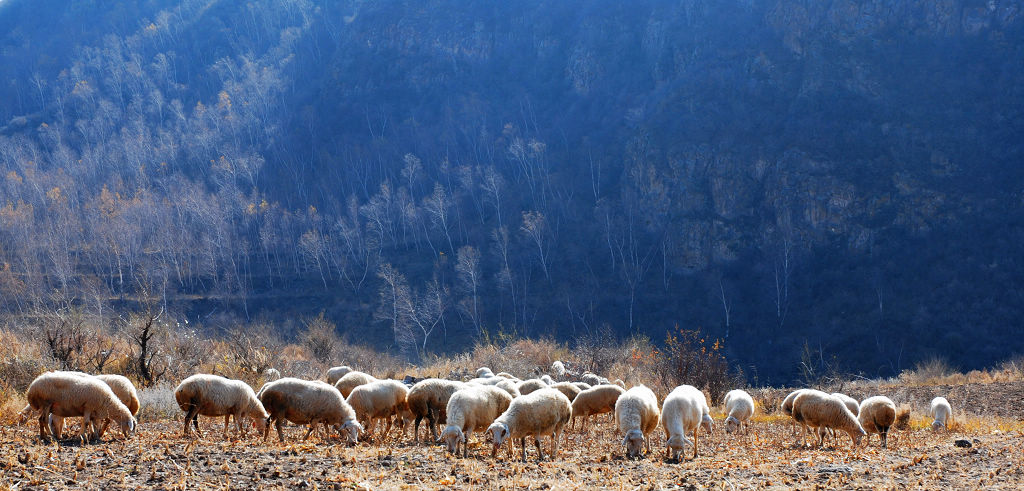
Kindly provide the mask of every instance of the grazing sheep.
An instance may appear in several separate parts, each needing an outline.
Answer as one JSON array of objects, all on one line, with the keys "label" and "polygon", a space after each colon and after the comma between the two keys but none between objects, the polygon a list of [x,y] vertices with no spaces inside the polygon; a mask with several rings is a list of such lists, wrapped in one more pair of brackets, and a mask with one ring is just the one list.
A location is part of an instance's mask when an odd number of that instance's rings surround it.
[{"label": "grazing sheep", "polygon": [[582,382],[571,382],[571,383],[582,391],[582,390],[586,390],[591,388],[593,387],[589,384]]},{"label": "grazing sheep", "polygon": [[267,382],[278,380],[282,377],[280,371],[274,368],[267,368],[263,373],[264,380]]},{"label": "grazing sheep", "polygon": [[[129,410],[133,416],[137,416],[140,406],[138,396],[136,389],[130,380],[123,376],[110,374],[108,375],[96,375],[95,377],[108,385],[118,398]],[[51,415],[50,424],[52,433],[55,437],[59,438],[62,433],[64,424],[63,418],[59,416]],[[101,438],[110,424],[110,419],[105,419],[102,426],[97,432],[96,438]],[[77,375],[81,374],[86,375],[81,372],[66,372]],[[31,406],[27,406],[23,412],[31,409]]]},{"label": "grazing sheep", "polygon": [[552,376],[556,379],[562,381],[566,380],[566,369],[564,365],[560,360],[555,360],[552,364],[549,371]]},{"label": "grazing sheep", "polygon": [[[673,390],[666,398],[662,407],[662,423],[666,436],[666,454],[676,461],[684,452],[686,446],[694,446],[694,458],[698,456],[697,443],[697,432],[700,427],[704,427],[709,433],[712,429],[708,405],[704,393],[690,385],[683,385]],[[686,435],[692,432],[693,437],[692,442]]]},{"label": "grazing sheep", "polygon": [[249,385],[242,381],[229,379],[215,375],[197,374],[184,379],[175,389],[175,398],[181,410],[186,412],[183,434],[186,438],[190,436],[189,423],[192,423],[197,434],[202,437],[197,420],[198,415],[218,417],[225,416],[224,438],[228,437],[230,418],[234,416],[238,432],[244,437],[246,428],[242,424],[243,417],[249,417],[260,432],[264,431],[266,424],[267,412]]},{"label": "grazing sheep", "polygon": [[892,400],[884,396],[876,396],[865,399],[860,406],[860,413],[858,417],[860,424],[867,433],[868,437],[868,441],[870,441],[870,435],[876,433],[880,434],[882,448],[886,448],[888,431],[895,421],[896,415],[896,407]]},{"label": "grazing sheep", "polygon": [[[857,419],[841,400],[821,391],[806,389],[794,398],[792,406],[792,416],[796,421],[804,426],[816,429],[822,427],[845,431],[851,438],[855,447],[859,444],[861,437],[867,434]],[[824,444],[824,436],[819,432],[819,447]],[[802,443],[806,432],[801,434],[801,443]]]},{"label": "grazing sheep", "polygon": [[487,367],[481,367],[476,370],[475,374],[476,378],[489,378],[495,376],[491,369]]},{"label": "grazing sheep", "polygon": [[502,377],[494,376],[489,377],[481,378],[475,378],[470,380],[466,382],[467,384],[488,385],[496,385],[505,379]]},{"label": "grazing sheep", "polygon": [[725,426],[726,432],[731,433],[735,430],[745,427],[749,432],[749,419],[753,416],[754,410],[754,402],[751,396],[745,391],[738,389],[730,391],[726,395],[724,401],[725,410],[728,416],[725,421]]},{"label": "grazing sheep", "polygon": [[[793,402],[798,395],[804,391],[809,389],[798,389],[793,391],[787,395],[780,405],[780,410],[787,416],[792,417]],[[796,432],[796,427],[797,423],[795,419],[792,422],[792,433],[795,434]]]},{"label": "grazing sheep", "polygon": [[582,391],[576,396],[572,402],[572,415],[574,419],[578,418],[582,418],[581,430],[585,429],[587,421],[591,415],[605,413],[614,411],[615,406],[617,399],[626,391],[620,387],[615,385],[600,385]]},{"label": "grazing sheep", "polygon": [[342,376],[334,385],[340,392],[343,398],[347,398],[355,387],[373,382],[377,380],[375,377],[365,373],[357,371],[352,371]]},{"label": "grazing sheep", "polygon": [[320,423],[326,426],[332,426],[351,444],[357,444],[359,433],[363,429],[356,419],[356,413],[353,409],[330,384],[320,381],[308,381],[295,378],[283,378],[267,384],[261,389],[260,400],[269,414],[266,418],[266,425],[263,431],[263,438],[266,442],[270,432],[270,424],[274,422],[280,441],[284,441],[282,429],[283,421],[287,420],[294,424],[308,424],[309,428],[302,440],[307,440]]},{"label": "grazing sheep", "polygon": [[47,432],[55,435],[49,422],[51,415],[61,418],[74,417],[83,417],[83,422],[78,438],[86,438],[86,429],[92,428],[91,440],[99,438],[99,422],[109,418],[118,423],[125,438],[129,438],[135,431],[137,422],[129,410],[106,383],[93,377],[63,372],[48,372],[36,377],[29,386],[26,397],[32,409],[39,411],[40,438],[44,441],[48,441]]},{"label": "grazing sheep", "polygon": [[423,418],[427,417],[432,440],[437,440],[437,424],[446,421],[446,407],[451,396],[457,391],[465,388],[466,384],[462,382],[436,378],[430,378],[417,383],[410,390],[407,397],[407,403],[414,420],[414,441],[418,443],[418,428]]},{"label": "grazing sheep", "polygon": [[549,386],[554,385],[555,381],[548,375],[545,374],[540,376],[539,379]]},{"label": "grazing sheep", "polygon": [[399,381],[393,380],[379,380],[355,387],[346,399],[355,412],[357,419],[366,426],[367,434],[372,434],[378,419],[386,419],[387,425],[382,436],[387,434],[392,425],[392,416],[398,415],[404,410],[408,409],[408,397],[409,389]]},{"label": "grazing sheep", "polygon": [[517,382],[510,380],[503,380],[498,383],[495,386],[508,392],[513,398],[522,395],[519,391],[517,387]]},{"label": "grazing sheep", "polygon": [[500,415],[508,408],[514,398],[505,391],[495,386],[473,386],[455,392],[448,401],[446,410],[448,417],[448,425],[441,435],[441,439],[445,441],[448,449],[452,454],[457,454],[460,442],[463,450],[463,457],[467,456],[468,441],[474,431],[483,431]]},{"label": "grazing sheep", "polygon": [[507,372],[499,372],[496,376],[511,380],[516,380],[518,381],[519,379],[513,375]]},{"label": "grazing sheep", "polygon": [[619,397],[615,404],[615,418],[619,430],[625,434],[623,443],[626,447],[628,458],[640,457],[644,446],[650,454],[650,443],[649,434],[657,427],[660,420],[660,411],[657,398],[651,390],[642,384],[628,390]]},{"label": "grazing sheep", "polygon": [[855,416],[859,415],[860,405],[857,400],[847,395],[838,392],[836,393],[832,393],[831,395],[840,399]]},{"label": "grazing sheep", "polygon": [[582,390],[571,383],[567,382],[560,382],[550,386],[550,387],[560,391],[572,402],[581,391]]},{"label": "grazing sheep", "polygon": [[948,424],[952,414],[952,410],[950,404],[946,398],[940,396],[934,398],[931,402],[929,408],[928,415],[933,418],[932,429],[936,431],[948,428]]},{"label": "grazing sheep", "polygon": [[520,395],[526,395],[540,389],[546,388],[549,386],[543,380],[539,379],[532,379],[520,382],[517,386],[517,390],[522,394]]},{"label": "grazing sheep", "polygon": [[602,384],[602,380],[603,378],[593,373],[587,372],[581,377],[581,381],[591,386],[597,386]]},{"label": "grazing sheep", "polygon": [[571,419],[572,407],[565,395],[555,389],[545,388],[513,399],[507,410],[498,417],[487,429],[493,443],[492,457],[496,456],[498,450],[505,441],[519,438],[522,449],[522,461],[526,461],[526,451],[525,436],[533,436],[538,453],[538,460],[544,459],[539,438],[548,435],[552,437],[551,458],[557,457],[558,449],[558,440],[565,425]]},{"label": "grazing sheep", "polygon": [[340,366],[329,368],[326,373],[326,379],[328,384],[334,385],[345,375],[354,371],[352,368],[346,365],[342,365],[344,366]]}]

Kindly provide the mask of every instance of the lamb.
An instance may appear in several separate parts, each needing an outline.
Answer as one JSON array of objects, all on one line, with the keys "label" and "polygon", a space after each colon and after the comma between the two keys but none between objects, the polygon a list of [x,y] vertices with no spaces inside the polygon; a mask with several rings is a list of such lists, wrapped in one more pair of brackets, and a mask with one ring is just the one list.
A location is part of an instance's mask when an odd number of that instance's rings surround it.
[{"label": "lamb", "polygon": [[519,438],[522,449],[522,461],[526,460],[525,436],[533,436],[538,453],[538,459],[544,459],[540,443],[540,438],[549,434],[552,438],[551,456],[556,458],[558,451],[558,441],[565,424],[569,422],[572,414],[572,407],[565,395],[555,389],[545,388],[513,399],[507,410],[500,415],[487,429],[493,443],[492,457],[496,456],[498,450],[505,441]]},{"label": "lamb", "polygon": [[267,384],[261,389],[260,399],[268,414],[262,438],[266,441],[270,432],[270,424],[274,423],[280,441],[284,442],[282,430],[283,420],[287,420],[295,424],[308,424],[309,428],[302,440],[307,440],[319,424],[334,426],[337,431],[351,444],[357,443],[359,434],[363,429],[357,420],[355,411],[330,384],[320,381],[309,381],[293,378],[283,378]]},{"label": "lamb", "polygon": [[534,391],[549,387],[543,380],[537,379],[531,379],[519,383],[517,386],[517,390],[523,395],[527,395]]},{"label": "lamb", "polygon": [[950,404],[946,398],[940,396],[935,398],[931,401],[928,412],[928,415],[934,419],[931,425],[933,430],[936,431],[948,428],[948,424],[952,414],[952,410]]},{"label": "lamb", "polygon": [[[690,385],[685,385],[675,388],[666,398],[662,407],[662,423],[666,436],[666,454],[677,461],[684,451],[686,446],[694,446],[694,458],[698,457],[697,442],[697,432],[700,427],[704,427],[709,433],[712,429],[712,425],[706,398],[701,391]],[[686,435],[692,432],[693,440],[688,439]]]},{"label": "lamb", "polygon": [[342,376],[334,385],[340,392],[343,398],[347,398],[355,387],[373,382],[377,380],[375,377],[365,373],[357,371],[352,371]]},{"label": "lamb", "polygon": [[119,424],[124,437],[128,438],[134,433],[137,423],[129,410],[117,397],[111,388],[104,382],[93,377],[63,372],[47,372],[37,377],[29,386],[26,397],[31,408],[40,412],[39,421],[41,440],[48,441],[47,430],[53,435],[53,428],[49,427],[49,420],[51,415],[62,418],[71,417],[83,417],[83,422],[78,437],[85,438],[86,429],[92,427],[92,439],[99,439],[98,422],[107,419],[111,419]]},{"label": "lamb", "polygon": [[463,457],[467,456],[468,441],[474,431],[483,431],[500,415],[508,408],[513,399],[507,392],[499,388],[491,386],[474,386],[457,391],[449,399],[446,410],[448,417],[448,425],[441,435],[441,439],[445,441],[448,449],[452,454],[457,454],[460,442],[463,450]]},{"label": "lamb", "polygon": [[627,457],[631,458],[640,457],[643,446],[650,454],[650,442],[649,435],[658,425],[661,415],[656,395],[650,389],[643,385],[639,385],[628,390],[619,397],[615,404],[615,418],[619,430],[626,434],[622,443],[626,446]]},{"label": "lamb", "polygon": [[476,378],[487,378],[494,377],[494,374],[489,367],[481,367],[476,370],[475,374]]},{"label": "lamb", "polygon": [[328,384],[334,385],[344,376],[349,373],[354,371],[352,368],[346,365],[341,366],[333,367],[327,370],[326,375],[326,379]]},{"label": "lamb", "polygon": [[514,381],[510,380],[503,380],[494,385],[497,387],[504,390],[510,394],[513,398],[522,395],[519,391],[517,387],[518,384]]},{"label": "lamb", "polygon": [[591,386],[596,386],[602,384],[602,377],[592,373],[588,372],[581,377],[581,381]]},{"label": "lamb", "polygon": [[728,415],[725,422],[725,426],[726,432],[731,433],[735,430],[745,427],[749,432],[749,419],[753,416],[754,410],[754,402],[751,396],[745,391],[738,389],[730,391],[726,395],[724,401],[725,410]]},{"label": "lamb", "polygon": [[378,419],[385,418],[388,423],[382,435],[387,434],[392,425],[391,416],[400,414],[404,410],[408,409],[408,397],[409,389],[399,381],[393,380],[379,380],[355,387],[346,399],[355,412],[357,419],[367,427],[367,433],[372,433]]},{"label": "lamb", "polygon": [[582,390],[571,383],[567,382],[560,382],[550,386],[550,387],[560,391],[572,402],[581,391]]},{"label": "lamb", "polygon": [[[792,406],[792,415],[795,420],[806,427],[817,428],[823,427],[845,431],[851,438],[855,447],[859,444],[861,437],[867,434],[857,419],[840,399],[820,391],[809,389],[805,389],[794,398]],[[824,436],[819,432],[819,447],[824,444]],[[803,432],[801,436],[801,443],[804,437]]]},{"label": "lamb", "polygon": [[550,386],[555,384],[555,382],[549,375],[545,374],[540,376],[540,380],[544,382],[546,385]]},{"label": "lamb", "polygon": [[432,439],[437,440],[437,422],[446,422],[446,407],[451,396],[457,391],[466,387],[466,383],[436,378],[431,378],[419,382],[412,387],[407,396],[407,403],[414,419],[414,441],[418,443],[418,428],[423,418],[427,417]]},{"label": "lamb", "polygon": [[600,385],[582,391],[576,396],[572,402],[572,414],[573,418],[583,418],[581,429],[585,429],[587,421],[591,415],[605,413],[614,411],[615,405],[618,398],[627,391],[616,385]]},{"label": "lamb", "polygon": [[244,437],[245,429],[242,424],[242,418],[247,417],[251,418],[258,431],[262,432],[266,426],[268,414],[250,386],[244,382],[207,374],[196,374],[185,379],[175,388],[175,398],[179,406],[186,414],[184,421],[184,437],[190,437],[189,423],[192,423],[197,434],[201,437],[197,420],[198,415],[218,417],[225,416],[224,438],[228,438],[230,419],[234,416],[238,432]]},{"label": "lamb", "polygon": [[865,399],[860,406],[860,413],[858,417],[860,423],[868,435],[868,440],[870,440],[870,435],[876,433],[880,434],[882,448],[886,448],[888,431],[895,421],[896,415],[896,407],[892,400],[884,396],[875,396]]}]

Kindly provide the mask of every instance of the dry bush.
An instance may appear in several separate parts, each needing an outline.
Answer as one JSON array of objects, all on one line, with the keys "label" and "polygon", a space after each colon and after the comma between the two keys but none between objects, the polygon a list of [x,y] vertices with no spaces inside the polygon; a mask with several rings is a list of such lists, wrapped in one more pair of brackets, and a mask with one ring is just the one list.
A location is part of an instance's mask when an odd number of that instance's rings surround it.
[{"label": "dry bush", "polygon": [[174,396],[174,390],[176,386],[165,381],[150,387],[143,387],[138,391],[138,395],[140,404],[140,410],[138,416],[138,421],[152,421],[168,419],[176,419],[182,416],[182,412],[177,403]]},{"label": "dry bush", "polygon": [[692,385],[706,392],[711,404],[721,400],[725,393],[735,387],[742,387],[746,385],[742,372],[731,371],[724,355],[724,346],[720,340],[711,341],[701,336],[698,331],[682,329],[678,326],[667,334],[664,351],[662,355],[663,367],[661,371],[666,386],[673,387],[684,384]]},{"label": "dry bush", "polygon": [[910,429],[911,413],[910,405],[904,404],[897,409],[894,427],[898,430],[906,430]]},{"label": "dry bush", "polygon": [[933,385],[941,383],[952,375],[959,374],[954,368],[950,366],[946,360],[938,357],[934,357],[917,363],[913,369],[904,371],[899,375],[899,379],[905,383],[915,385]]},{"label": "dry bush", "polygon": [[475,346],[468,358],[468,371],[471,375],[478,367],[486,366],[496,373],[505,371],[522,378],[529,378],[547,372],[553,362],[560,359],[564,362],[569,353],[568,349],[563,345],[547,340],[518,339],[501,345],[495,343],[479,344]]}]

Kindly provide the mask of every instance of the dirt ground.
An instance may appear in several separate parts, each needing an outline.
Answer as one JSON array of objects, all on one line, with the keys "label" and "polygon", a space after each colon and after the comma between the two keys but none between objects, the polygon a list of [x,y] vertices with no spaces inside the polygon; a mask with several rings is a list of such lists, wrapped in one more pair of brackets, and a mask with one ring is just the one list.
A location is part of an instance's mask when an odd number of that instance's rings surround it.
[{"label": "dirt ground", "polygon": [[[352,448],[333,440],[297,442],[304,429],[289,427],[286,443],[264,443],[250,433],[244,440],[222,440],[222,420],[200,418],[205,438],[194,440],[182,438],[180,421],[142,421],[139,434],[126,441],[108,435],[105,441],[84,446],[70,442],[44,444],[39,442],[36,425],[10,426],[0,428],[0,489],[127,488],[196,489],[431,489],[442,488],[477,489],[715,489],[760,488],[929,489],[1024,488],[1024,441],[1020,421],[974,419],[957,432],[937,433],[924,429],[893,431],[888,449],[880,449],[877,436],[854,451],[847,436],[821,449],[796,446],[790,424],[778,416],[760,416],[747,435],[729,435],[722,431],[719,416],[712,436],[699,435],[699,458],[676,463],[664,459],[664,433],[659,429],[652,439],[653,452],[641,460],[625,460],[619,437],[605,414],[584,433],[572,430],[557,459],[539,462],[531,445],[528,462],[510,461],[503,451],[496,460],[490,457],[490,448],[475,433],[467,460],[446,455],[443,446],[410,443],[411,431],[402,439],[395,432],[387,442],[362,442]],[[955,440],[968,440],[970,448],[954,446]]]}]

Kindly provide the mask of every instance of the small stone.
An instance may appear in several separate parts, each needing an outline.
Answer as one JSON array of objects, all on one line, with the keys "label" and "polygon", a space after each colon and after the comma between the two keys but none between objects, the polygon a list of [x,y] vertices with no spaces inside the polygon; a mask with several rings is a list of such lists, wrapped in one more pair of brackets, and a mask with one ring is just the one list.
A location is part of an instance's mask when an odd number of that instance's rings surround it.
[{"label": "small stone", "polygon": [[956,447],[967,448],[971,448],[973,444],[969,441],[965,439],[955,440],[954,444]]}]

